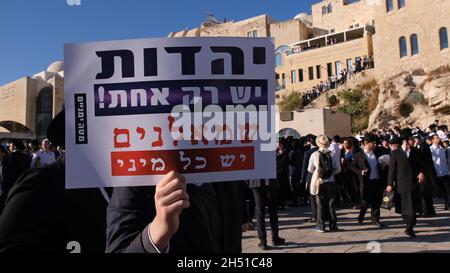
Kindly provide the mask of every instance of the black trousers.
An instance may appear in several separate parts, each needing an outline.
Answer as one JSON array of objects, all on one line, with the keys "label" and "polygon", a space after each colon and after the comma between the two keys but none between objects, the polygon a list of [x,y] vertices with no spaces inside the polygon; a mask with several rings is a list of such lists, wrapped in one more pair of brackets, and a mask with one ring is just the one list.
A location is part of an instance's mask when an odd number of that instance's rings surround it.
[{"label": "black trousers", "polygon": [[325,223],[328,217],[329,223],[329,228],[333,229],[337,228],[337,221],[335,201],[336,199],[337,187],[335,182],[328,182],[326,183],[322,183],[319,187],[319,193],[316,197],[317,209],[317,223],[319,227],[323,230],[325,230]]},{"label": "black trousers", "polygon": [[300,196],[300,182],[301,176],[298,174],[294,174],[290,176],[290,189],[291,191],[294,204],[297,204],[299,200]]},{"label": "black trousers", "polygon": [[427,187],[428,186],[423,183],[419,185],[419,190],[421,205],[419,212],[424,214],[425,215],[431,215],[435,214],[435,211],[433,201],[433,197],[431,193],[427,188]]},{"label": "black trousers", "polygon": [[258,238],[263,242],[267,242],[267,237],[265,225],[265,207],[268,206],[269,212],[270,223],[272,235],[272,239],[278,238],[278,229],[279,231],[278,222],[278,188],[272,182],[269,186],[264,185],[252,189],[254,197],[255,203],[255,217],[257,222],[257,226]]},{"label": "black trousers", "polygon": [[361,208],[359,216],[362,219],[365,215],[367,211],[368,207],[371,207],[371,218],[372,222],[379,222],[380,218],[380,209],[382,202],[382,197],[384,190],[384,185],[380,179],[371,180],[365,181],[363,186],[361,190]]},{"label": "black trousers", "polygon": [[407,227],[408,228],[413,228],[416,224],[416,213],[418,210],[418,206],[420,205],[419,198],[419,192],[415,190],[415,191],[399,194],[401,193],[396,193],[397,197],[397,198],[396,202],[400,201],[400,206],[396,209],[398,213],[401,213],[403,220]]},{"label": "black trousers", "polygon": [[437,178],[437,183],[440,188],[441,196],[443,197],[445,204],[446,208],[450,207],[450,180],[449,176],[443,176]]}]

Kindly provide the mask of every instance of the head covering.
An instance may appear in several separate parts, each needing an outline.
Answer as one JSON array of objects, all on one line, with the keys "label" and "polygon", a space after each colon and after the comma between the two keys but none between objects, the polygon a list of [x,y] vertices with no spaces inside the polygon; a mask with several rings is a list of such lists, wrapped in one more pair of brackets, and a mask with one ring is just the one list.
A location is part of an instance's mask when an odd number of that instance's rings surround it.
[{"label": "head covering", "polygon": [[405,128],[400,131],[400,139],[403,140],[407,140],[413,138],[413,134],[411,129],[409,128]]},{"label": "head covering", "polygon": [[362,139],[363,142],[368,142],[375,143],[376,141],[376,140],[375,136],[371,133],[367,133],[367,135],[366,133]]},{"label": "head covering", "polygon": [[327,137],[323,135],[319,135],[316,139],[316,143],[319,148],[325,149],[329,147],[330,146],[330,142],[328,138]]},{"label": "head covering", "polygon": [[392,134],[388,140],[388,143],[393,144],[401,144],[401,137],[400,139],[397,135],[393,134]]}]

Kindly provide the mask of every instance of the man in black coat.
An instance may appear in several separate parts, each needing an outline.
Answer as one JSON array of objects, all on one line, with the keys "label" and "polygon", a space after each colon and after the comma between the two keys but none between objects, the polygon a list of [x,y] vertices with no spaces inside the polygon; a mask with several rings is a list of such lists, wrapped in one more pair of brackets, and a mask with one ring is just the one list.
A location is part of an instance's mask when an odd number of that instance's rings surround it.
[{"label": "man in black coat", "polygon": [[421,135],[417,134],[413,136],[415,141],[415,148],[419,150],[420,154],[420,161],[422,165],[424,171],[425,181],[419,185],[420,193],[421,206],[420,210],[419,210],[424,217],[432,217],[436,215],[433,202],[433,197],[439,197],[440,194],[439,187],[437,184],[437,174],[433,163],[431,151],[429,146]]},{"label": "man in black coat", "polygon": [[11,155],[11,160],[16,169],[17,173],[17,177],[21,176],[26,170],[30,168],[32,157],[31,155],[25,152],[25,145],[24,145],[22,140],[16,140],[12,142],[13,148]]},{"label": "man in black coat", "polygon": [[382,195],[385,188],[385,183],[383,180],[384,175],[383,170],[378,162],[379,155],[376,150],[374,135],[368,134],[363,138],[364,149],[354,155],[350,168],[356,175],[359,182],[361,198],[361,209],[357,221],[362,224],[363,220],[369,206],[371,206],[371,216],[372,224],[380,228],[384,226],[380,222],[380,209],[382,201]]},{"label": "man in black coat", "polygon": [[413,239],[415,236],[414,227],[416,223],[416,213],[419,209],[420,205],[419,187],[419,183],[425,183],[425,178],[423,164],[420,160],[421,158],[420,151],[414,147],[414,143],[412,136],[404,135],[401,137],[402,141],[401,146],[391,152],[389,169],[388,172],[388,183],[387,191],[392,192],[395,188],[396,194],[396,212],[401,214],[406,225],[405,233]]},{"label": "man in black coat", "polygon": [[207,183],[200,186],[190,184],[186,185],[183,177],[171,171],[157,186],[141,187],[115,188],[107,211],[107,241],[106,252],[115,253],[119,252],[130,253],[159,253],[163,252],[180,253],[241,253],[242,225],[249,220],[245,219],[243,203],[242,182]]},{"label": "man in black coat", "polygon": [[17,173],[15,168],[11,161],[7,150],[4,146],[0,145],[0,216],[3,210],[6,199],[7,194],[17,178]]}]

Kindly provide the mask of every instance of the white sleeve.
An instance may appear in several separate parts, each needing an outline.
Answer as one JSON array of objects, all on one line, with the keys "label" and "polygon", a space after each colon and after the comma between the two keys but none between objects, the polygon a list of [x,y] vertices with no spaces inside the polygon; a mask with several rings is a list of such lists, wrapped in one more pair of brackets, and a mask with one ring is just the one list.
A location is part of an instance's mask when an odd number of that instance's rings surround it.
[{"label": "white sleeve", "polygon": [[308,172],[313,173],[315,170],[314,162],[313,158],[315,157],[316,153],[315,151],[311,156],[308,163],[308,169],[307,167]]},{"label": "white sleeve", "polygon": [[38,159],[39,158],[38,153],[35,153],[32,158],[32,160],[30,166],[31,168],[35,168],[36,162]]}]

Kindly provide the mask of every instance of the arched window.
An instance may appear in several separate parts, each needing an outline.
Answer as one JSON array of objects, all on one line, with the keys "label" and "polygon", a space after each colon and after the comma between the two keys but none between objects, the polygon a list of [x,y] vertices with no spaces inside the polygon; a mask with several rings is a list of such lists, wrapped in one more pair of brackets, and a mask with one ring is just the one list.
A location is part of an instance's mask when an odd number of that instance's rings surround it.
[{"label": "arched window", "polygon": [[410,37],[411,47],[411,55],[417,55],[419,53],[419,49],[418,36],[416,34],[412,34]]},{"label": "arched window", "polygon": [[448,34],[447,29],[446,27],[442,27],[439,31],[440,43],[440,48],[441,50],[445,49],[449,47],[448,40]]},{"label": "arched window", "polygon": [[275,54],[276,60],[276,67],[282,66],[283,64],[282,57],[283,59],[282,54],[283,53],[277,53]]},{"label": "arched window", "polygon": [[407,56],[407,46],[406,39],[405,37],[401,37],[399,40],[400,57],[402,58]]},{"label": "arched window", "polygon": [[400,9],[405,7],[406,5],[406,0],[398,0],[398,8]]},{"label": "arched window", "polygon": [[328,4],[327,9],[327,13],[332,13],[333,9],[331,4]]},{"label": "arched window", "polygon": [[36,103],[36,133],[37,137],[41,140],[45,138],[47,133],[47,130],[52,120],[53,110],[53,89],[50,87],[44,87],[39,93]]},{"label": "arched window", "polygon": [[283,55],[286,54],[284,53],[290,49],[289,46],[283,45],[278,48],[275,53],[276,61],[276,67],[283,66]]},{"label": "arched window", "polygon": [[322,8],[322,15],[328,14],[327,13],[327,8],[328,7],[324,6]]}]

